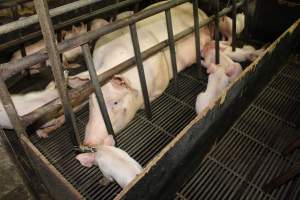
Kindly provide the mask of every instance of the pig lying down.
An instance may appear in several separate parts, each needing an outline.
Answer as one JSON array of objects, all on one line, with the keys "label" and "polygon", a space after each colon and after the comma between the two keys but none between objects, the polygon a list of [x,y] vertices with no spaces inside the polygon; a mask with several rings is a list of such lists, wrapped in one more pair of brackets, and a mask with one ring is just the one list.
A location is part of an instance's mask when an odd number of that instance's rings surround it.
[{"label": "pig lying down", "polygon": [[[31,92],[24,95],[11,95],[12,100],[16,108],[17,112],[19,116],[23,116],[32,112],[33,111],[59,97],[57,91],[54,86],[54,82],[51,82],[44,91]],[[12,125],[5,110],[1,101],[0,102],[0,127],[2,128],[9,129],[13,129]]]},{"label": "pig lying down", "polygon": [[[123,188],[131,182],[136,176],[142,172],[142,168],[139,163],[138,163],[132,158],[124,151],[118,148],[111,146],[99,146],[96,153],[85,153],[77,155],[76,158],[83,166],[90,167],[93,165],[97,165],[100,169],[106,180],[111,181],[115,180],[119,185]],[[105,186],[106,182],[102,180],[102,184]]]},{"label": "pig lying down", "polygon": [[[114,131],[117,133],[124,129],[133,118],[138,110],[144,107],[143,97],[136,65],[123,73],[115,76],[107,83],[101,87]],[[93,54],[93,60],[98,75],[104,72],[134,56],[130,33],[126,28],[112,33],[102,37],[97,41]],[[170,54],[169,49],[167,48],[143,61],[146,80],[149,96],[151,101],[161,95],[168,85],[169,81],[173,76],[171,67]],[[165,15],[163,12],[137,23],[137,29],[141,51],[145,50],[168,38],[166,29],[161,27],[166,27]],[[176,42],[176,55],[178,71],[181,71],[192,64],[196,61],[194,33]],[[103,143],[103,139],[108,135],[100,110],[93,115],[90,115],[89,124],[89,133],[85,135],[84,143],[89,145],[96,146]],[[192,4],[186,3],[172,9],[172,15],[174,35],[193,26],[193,9]],[[69,78],[69,86],[76,87],[86,82],[89,78],[88,72],[84,72]],[[208,27],[201,28],[201,48],[203,48],[204,44],[211,40]],[[199,10],[199,15],[203,21],[207,17],[203,11]],[[99,109],[97,102],[90,107],[90,112],[94,112],[95,108]],[[122,34],[117,33],[122,30]]]}]

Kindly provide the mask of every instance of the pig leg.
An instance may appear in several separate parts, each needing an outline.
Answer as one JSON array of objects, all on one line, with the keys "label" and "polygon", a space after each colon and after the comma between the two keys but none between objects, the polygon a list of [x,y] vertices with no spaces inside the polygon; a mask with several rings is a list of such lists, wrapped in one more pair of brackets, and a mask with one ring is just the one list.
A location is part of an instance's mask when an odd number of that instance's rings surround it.
[{"label": "pig leg", "polygon": [[114,181],[113,180],[112,177],[108,176],[106,176],[102,177],[99,181],[100,185],[102,186],[106,186],[110,183]]},{"label": "pig leg", "polygon": [[111,146],[115,146],[115,141],[112,135],[108,135],[104,140],[103,144],[104,143],[103,145]]},{"label": "pig leg", "polygon": [[67,69],[73,69],[81,67],[80,66],[80,64],[76,63],[70,63],[66,60],[68,59],[64,59],[63,64],[64,68]]},{"label": "pig leg", "polygon": [[48,122],[39,129],[36,132],[37,135],[41,138],[47,138],[49,134],[50,133],[57,129],[63,125],[65,121],[65,119],[64,115],[61,116]]}]

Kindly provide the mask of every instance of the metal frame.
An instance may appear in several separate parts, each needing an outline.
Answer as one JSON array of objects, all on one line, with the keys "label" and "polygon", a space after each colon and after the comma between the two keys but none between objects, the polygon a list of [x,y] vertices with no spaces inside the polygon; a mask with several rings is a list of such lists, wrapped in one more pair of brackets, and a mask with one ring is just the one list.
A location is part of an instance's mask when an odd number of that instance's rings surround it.
[{"label": "metal frame", "polygon": [[[70,40],[62,42],[58,44],[55,43],[54,30],[50,17],[58,15],[99,1],[100,0],[82,0],[60,7],[49,12],[48,6],[46,0],[34,0],[37,12],[37,15],[25,19],[20,22],[13,22],[0,27],[0,35],[19,29],[23,28],[37,22],[38,18],[40,23],[42,32],[46,43],[47,55],[44,50],[35,54],[25,57],[18,61],[0,65],[1,78],[0,76],[0,97],[6,111],[19,137],[27,136],[24,126],[28,125],[21,120],[17,113],[4,82],[12,74],[7,74],[5,70],[15,66],[15,74],[31,66],[40,62],[44,62],[49,58],[52,65],[52,70],[63,106],[67,122],[73,127],[73,131],[70,135],[75,149],[83,152],[88,151],[94,151],[94,148],[87,148],[81,145],[80,139],[75,117],[69,97],[73,93],[66,91],[66,84],[64,78],[59,54],[76,47],[81,46],[83,50],[85,59],[92,79],[92,84],[89,82],[80,89],[94,87],[99,105],[106,125],[110,134],[114,135],[112,126],[107,111],[99,83],[103,83],[117,73],[126,70],[135,63],[138,69],[144,100],[147,116],[151,118],[151,109],[142,60],[158,52],[169,45],[175,85],[178,89],[176,56],[175,49],[175,41],[188,35],[194,31],[196,44],[197,62],[199,65],[200,57],[200,44],[198,44],[200,34],[198,29],[215,20],[216,29],[215,31],[216,47],[216,63],[219,63],[219,28],[219,17],[230,12],[232,8],[227,8],[219,13],[219,0],[216,0],[216,9],[215,16],[211,17],[200,25],[198,20],[194,21],[195,27],[182,32],[174,36],[172,29],[172,22],[170,9],[181,4],[188,2],[188,0],[168,1],[150,9],[139,12],[128,18],[114,22],[98,30],[90,31]],[[104,35],[126,26],[129,26],[131,34],[135,57],[128,60],[120,64],[111,70],[99,76],[97,76],[92,62],[88,43]],[[135,24],[139,21],[158,13],[165,11],[168,34],[168,39],[141,53]],[[198,13],[196,9],[199,4],[195,0],[193,9],[194,19],[198,19]],[[244,1],[243,0],[234,5],[234,9],[242,5]],[[91,90],[85,94],[88,95],[93,91]],[[113,6],[112,10],[117,8],[117,6]]]}]

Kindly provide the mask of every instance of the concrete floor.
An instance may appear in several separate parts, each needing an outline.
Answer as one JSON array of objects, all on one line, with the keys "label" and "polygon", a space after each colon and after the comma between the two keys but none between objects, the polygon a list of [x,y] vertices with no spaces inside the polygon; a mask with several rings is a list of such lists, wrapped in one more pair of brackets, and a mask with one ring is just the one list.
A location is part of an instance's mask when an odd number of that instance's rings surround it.
[{"label": "concrete floor", "polygon": [[0,199],[3,200],[31,200],[35,199],[33,197],[29,191],[22,178],[19,170],[9,155],[4,145],[4,143],[1,137],[0,138]]}]

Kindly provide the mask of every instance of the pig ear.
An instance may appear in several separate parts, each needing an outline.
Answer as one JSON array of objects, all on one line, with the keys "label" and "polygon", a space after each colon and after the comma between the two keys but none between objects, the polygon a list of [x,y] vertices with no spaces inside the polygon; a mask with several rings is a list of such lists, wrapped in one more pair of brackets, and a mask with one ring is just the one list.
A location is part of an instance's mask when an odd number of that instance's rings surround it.
[{"label": "pig ear", "polygon": [[78,154],[76,157],[76,158],[81,164],[82,165],[86,167],[92,167],[93,163],[94,165],[95,157],[95,153],[81,153],[83,154]]},{"label": "pig ear", "polygon": [[62,30],[61,33],[61,38],[63,38],[64,39],[67,33],[65,30]]},{"label": "pig ear", "polygon": [[113,77],[111,81],[113,86],[117,88],[124,88],[131,89],[130,83],[129,80],[128,80],[124,77],[120,75],[117,75],[113,76]]}]

